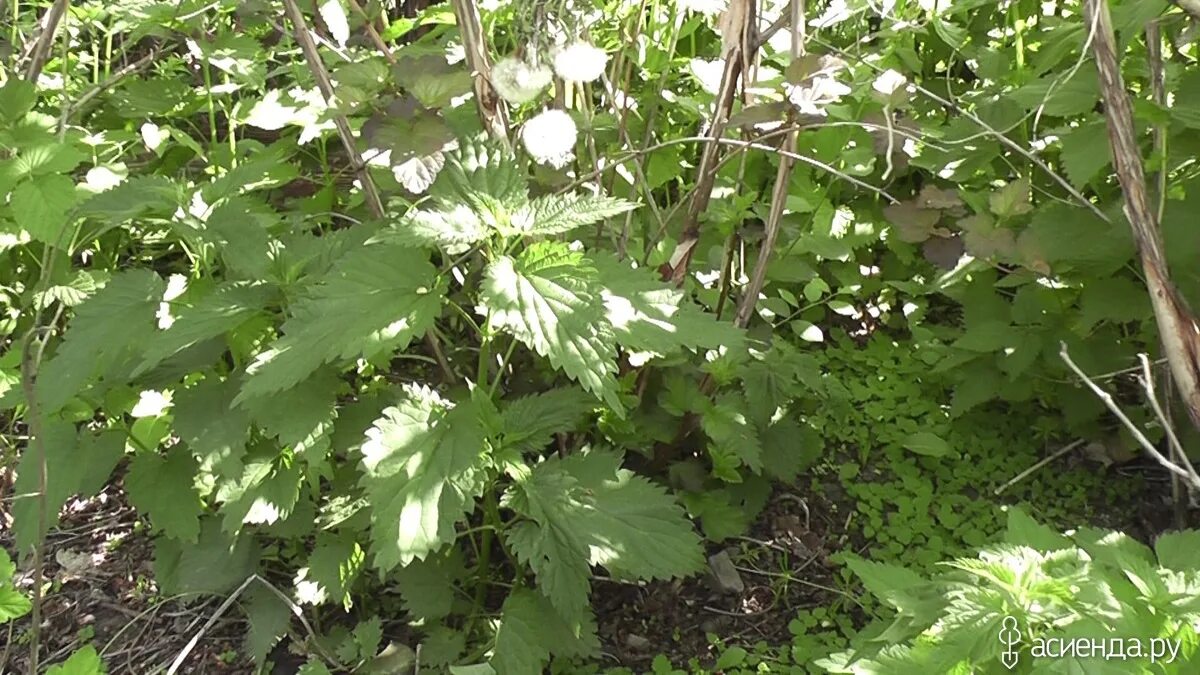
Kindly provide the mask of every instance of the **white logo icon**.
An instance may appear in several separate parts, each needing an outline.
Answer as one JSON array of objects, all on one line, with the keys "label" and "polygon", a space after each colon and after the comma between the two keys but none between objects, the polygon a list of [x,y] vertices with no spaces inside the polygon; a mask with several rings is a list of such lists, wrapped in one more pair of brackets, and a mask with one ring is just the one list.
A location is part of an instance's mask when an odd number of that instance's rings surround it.
[{"label": "white logo icon", "polygon": [[1002,621],[1002,626],[998,636],[1001,643],[1004,647],[1000,655],[1000,661],[1008,669],[1014,669],[1017,663],[1019,652],[1017,648],[1021,640],[1021,633],[1019,629],[1017,620],[1011,616],[1006,616]]}]

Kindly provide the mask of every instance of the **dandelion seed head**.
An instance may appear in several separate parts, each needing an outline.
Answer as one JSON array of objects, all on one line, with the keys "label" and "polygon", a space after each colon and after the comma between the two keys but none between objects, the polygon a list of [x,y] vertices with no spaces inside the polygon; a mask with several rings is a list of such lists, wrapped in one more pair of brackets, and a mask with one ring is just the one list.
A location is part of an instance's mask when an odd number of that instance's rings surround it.
[{"label": "dandelion seed head", "polygon": [[593,82],[602,76],[607,65],[608,57],[604,50],[583,42],[575,42],[557,51],[554,57],[554,70],[562,79],[575,82]]},{"label": "dandelion seed head", "polygon": [[509,57],[498,60],[492,69],[492,83],[499,95],[509,103],[520,104],[531,101],[548,86],[552,78],[551,70],[544,65],[534,66],[520,59]]},{"label": "dandelion seed head", "polygon": [[577,137],[577,128],[571,116],[562,110],[546,110],[526,122],[521,132],[522,143],[531,156],[538,162],[560,169],[573,159],[573,152]]}]

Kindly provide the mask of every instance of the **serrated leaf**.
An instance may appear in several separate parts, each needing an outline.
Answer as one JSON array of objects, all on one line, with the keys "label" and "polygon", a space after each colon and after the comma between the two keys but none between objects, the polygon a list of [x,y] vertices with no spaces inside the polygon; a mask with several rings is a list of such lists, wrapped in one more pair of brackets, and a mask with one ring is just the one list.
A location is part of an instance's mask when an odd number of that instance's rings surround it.
[{"label": "serrated leaf", "polygon": [[581,390],[574,388],[560,388],[516,399],[506,404],[501,414],[500,445],[521,452],[536,450],[549,442],[554,434],[572,430],[595,405],[594,399]]},{"label": "serrated leaf", "polygon": [[1009,507],[1007,517],[1007,527],[1005,537],[1007,543],[1022,546],[1027,546],[1042,552],[1048,552],[1073,548],[1074,546],[1068,538],[1037,522],[1021,509],[1017,507]]},{"label": "serrated leaf", "polygon": [[370,359],[387,350],[403,348],[414,338],[427,330],[439,313],[445,286],[424,254],[410,249],[389,245],[378,245],[355,250],[343,257],[320,282],[292,307],[292,317],[283,324],[283,336],[257,357],[250,367],[238,401],[274,393],[295,386],[323,364],[360,357]]},{"label": "serrated leaf", "polygon": [[259,668],[262,666],[272,647],[286,634],[291,618],[290,608],[273,592],[260,584],[254,584],[244,593],[242,607],[249,625],[246,635],[246,650]]},{"label": "serrated leaf", "polygon": [[118,431],[108,431],[97,434],[82,432],[77,435],[73,426],[57,419],[50,419],[43,423],[43,434],[40,443],[29,443],[23,451],[17,467],[17,477],[14,483],[12,511],[15,549],[27,553],[41,534],[38,530],[38,519],[41,453],[44,449],[46,461],[46,489],[44,499],[46,514],[45,527],[56,526],[61,508],[72,495],[92,496],[103,487],[124,451],[124,434]]},{"label": "serrated leaf", "polygon": [[1061,138],[1062,149],[1060,155],[1064,172],[1074,186],[1081,189],[1086,185],[1104,168],[1111,163],[1111,153],[1106,126],[1103,121],[1097,121],[1076,128]]},{"label": "serrated leaf", "polygon": [[109,277],[105,274],[99,272],[95,273],[80,269],[68,282],[47,287],[44,291],[36,293],[34,297],[35,303],[43,309],[57,301],[68,307],[74,307],[81,304],[97,291]]},{"label": "serrated leaf", "polygon": [[410,92],[425,106],[431,108],[445,108],[450,106],[454,98],[465,94],[471,90],[472,82],[469,70],[461,63],[450,63],[445,55],[439,53],[411,56],[402,56],[393,67],[397,81],[405,91]]},{"label": "serrated leaf", "polygon": [[342,385],[334,370],[322,368],[295,386],[273,396],[253,399],[243,405],[256,425],[267,434],[277,439],[280,445],[303,457],[311,464],[323,459],[331,446],[331,439],[337,414],[336,408],[337,394]]},{"label": "serrated leaf", "polygon": [[1033,208],[1030,203],[1031,187],[1028,178],[1021,178],[1010,182],[989,196],[989,208],[992,213],[1002,218],[1013,217],[1030,212]]},{"label": "serrated leaf", "polygon": [[148,214],[168,216],[180,205],[180,189],[166,177],[159,175],[136,176],[111,189],[88,198],[79,205],[78,212],[81,217],[99,219],[111,226]]},{"label": "serrated leaf", "polygon": [[177,446],[169,451],[165,457],[153,452],[140,452],[133,457],[123,483],[130,501],[140,512],[149,516],[154,527],[170,537],[186,542],[195,542],[200,532],[200,517],[204,510],[194,486],[197,464],[185,448]]},{"label": "serrated leaf", "polygon": [[450,614],[456,595],[455,583],[464,575],[462,563],[455,549],[451,548],[444,553],[429,556],[423,560],[415,560],[392,572],[403,601],[404,608],[412,618],[421,620],[424,625],[430,625]]},{"label": "serrated leaf", "polygon": [[582,254],[569,250],[563,243],[539,242],[526,249],[517,260],[503,255],[486,268],[480,299],[489,313],[489,327],[508,332],[577,381],[586,389],[601,398],[619,413],[624,409],[617,394],[615,351],[597,289],[596,274]]},{"label": "serrated leaf", "polygon": [[325,602],[332,602],[342,605],[348,612],[352,604],[350,589],[365,564],[365,553],[356,540],[344,535],[338,536],[320,533],[304,567],[298,571],[295,580],[295,595],[301,604],[321,604]]},{"label": "serrated leaf", "polygon": [[846,557],[846,565],[861,580],[868,591],[881,600],[901,612],[912,611],[916,608],[916,594],[929,584],[918,574],[908,569],[894,565],[874,562],[851,555]]},{"label": "serrated leaf", "polygon": [[64,231],[67,224],[67,215],[76,200],[74,182],[67,176],[51,174],[23,182],[11,193],[10,201],[14,220],[19,227],[28,232],[33,239],[64,249],[72,245],[70,232]]},{"label": "serrated leaf", "polygon": [[471,245],[484,239],[492,233],[490,229],[473,209],[463,204],[446,204],[436,209],[420,208],[409,212],[394,226],[383,229],[373,237],[372,241],[385,241],[408,246],[421,247],[445,247],[453,254],[462,253]]},{"label": "serrated leaf", "polygon": [[631,351],[666,356],[684,349],[698,349],[737,348],[745,342],[745,332],[728,322],[717,321],[714,316],[703,311],[680,290],[663,282],[648,268],[635,269],[608,253],[598,252],[589,255],[599,274],[606,316],[619,343]]},{"label": "serrated leaf", "polygon": [[153,368],[165,360],[199,343],[215,338],[233,330],[261,311],[272,296],[270,288],[264,285],[235,282],[222,286],[195,301],[189,306],[178,309],[175,319],[167,329],[155,332],[145,343],[143,359],[132,375],[137,376]]},{"label": "serrated leaf", "polygon": [[1160,566],[1177,571],[1200,571],[1200,531],[1194,530],[1184,530],[1160,534],[1154,543],[1154,548]]},{"label": "serrated leaf", "polygon": [[544,195],[533,200],[513,221],[508,227],[500,229],[506,235],[550,236],[569,232],[577,228],[593,224],[637,208],[639,204],[616,198],[569,193],[564,195]]},{"label": "serrated leaf", "polygon": [[367,433],[367,440],[362,447],[364,475],[361,482],[370,505],[374,565],[383,572],[426,556],[455,538],[455,523],[472,509],[485,484],[484,433],[473,404],[469,401],[453,406],[429,388],[406,384],[399,404],[387,409]]},{"label": "serrated leaf", "polygon": [[741,394],[736,392],[728,392],[721,395],[701,416],[701,427],[710,440],[709,453],[713,461],[713,474],[727,482],[739,482],[743,480],[736,470],[743,466],[756,473],[762,471],[762,449],[757,432],[745,413],[747,409],[745,401]]},{"label": "serrated leaf", "polygon": [[503,604],[495,640],[495,645],[489,663],[497,675],[524,675],[541,672],[551,655],[568,657],[590,655],[599,647],[595,634],[594,620],[589,620],[587,636],[578,638],[564,628],[564,624],[556,618],[554,609],[546,599],[529,590],[518,588],[512,591]]},{"label": "serrated leaf", "polygon": [[222,530],[218,518],[204,518],[200,525],[198,538],[192,544],[168,537],[158,537],[155,541],[154,570],[161,592],[167,595],[184,593],[221,594],[231,590],[246,580],[257,568],[260,552],[251,536],[231,536]]},{"label": "serrated leaf", "polygon": [[34,84],[18,77],[8,77],[3,87],[0,87],[0,116],[5,122],[12,123],[19,121],[34,108],[37,100],[36,88]]},{"label": "serrated leaf", "polygon": [[44,414],[56,413],[91,378],[101,374],[116,361],[129,353],[131,348],[154,329],[156,312],[164,290],[164,281],[150,270],[130,270],[117,274],[98,292],[78,307],[58,351],[44,364],[37,382],[37,394]]},{"label": "serrated leaf", "polygon": [[579,544],[579,549],[588,551],[589,564],[605,566],[613,576],[632,579],[666,579],[691,573],[703,566],[699,539],[681,508],[664,489],[620,467],[622,457],[612,452],[594,450],[586,455],[574,455],[566,459],[550,459],[536,466],[517,492],[511,493],[512,507],[545,527],[554,527]]},{"label": "serrated leaf", "polygon": [[174,430],[187,445],[197,460],[201,471],[231,478],[240,474],[250,432],[250,419],[246,411],[231,406],[238,385],[232,380],[221,381],[212,375],[196,385],[176,393],[174,405]]},{"label": "serrated leaf", "polygon": [[921,243],[934,234],[937,229],[936,226],[941,217],[941,213],[937,210],[922,208],[914,201],[906,201],[884,207],[883,212],[889,223],[893,225],[900,240],[909,243]]},{"label": "serrated leaf", "polygon": [[107,670],[100,656],[93,645],[85,645],[73,653],[66,661],[61,664],[52,666],[46,670],[46,675],[104,675]]},{"label": "serrated leaf", "polygon": [[6,582],[6,584],[0,584],[0,625],[24,616],[31,610],[32,606],[31,600]]},{"label": "serrated leaf", "polygon": [[216,499],[223,504],[220,511],[224,518],[223,527],[230,532],[238,532],[243,524],[270,525],[286,519],[298,501],[302,478],[299,464],[281,459],[272,449],[249,459],[244,465],[242,474],[237,481],[227,481],[218,488]]}]

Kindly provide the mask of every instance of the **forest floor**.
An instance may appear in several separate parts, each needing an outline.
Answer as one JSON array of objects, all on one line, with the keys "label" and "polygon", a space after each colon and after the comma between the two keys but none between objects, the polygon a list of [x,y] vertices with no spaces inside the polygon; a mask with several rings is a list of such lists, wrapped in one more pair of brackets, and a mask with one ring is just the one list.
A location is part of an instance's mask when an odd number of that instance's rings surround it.
[{"label": "forest floor", "polygon": [[[873,544],[849,525],[856,506],[832,478],[822,496],[777,488],[747,534],[710,547],[709,554],[728,553],[744,588],[740,593],[720,586],[707,574],[684,580],[640,585],[599,578],[594,581],[593,601],[602,645],[600,669],[622,666],[641,673],[661,654],[677,665],[711,665],[728,646],[763,644],[786,647],[797,637],[791,623],[799,611],[839,605],[860,627],[867,617],[856,609],[857,602],[837,579],[838,565],[830,561],[831,554],[847,550],[862,554]],[[112,674],[162,672],[204,630],[179,673],[252,673],[254,668],[239,650],[247,629],[240,611],[219,612],[222,598],[162,598],[154,587],[152,539],[117,487],[111,486],[94,499],[68,503],[59,526],[48,536],[46,577],[52,585],[43,607],[43,660],[56,662],[87,642],[101,652]],[[1157,467],[1142,463],[1110,470],[1112,480],[1134,481],[1138,488],[1119,504],[1097,494],[1091,525],[1123,530],[1147,543],[1172,525],[1170,509],[1163,501],[1170,489]],[[13,623],[0,642],[0,673],[27,672],[28,617]],[[275,649],[276,675],[295,674],[300,659],[286,659],[286,643]],[[0,545],[11,548],[11,530],[0,530]],[[293,633],[301,640],[298,624]]]}]

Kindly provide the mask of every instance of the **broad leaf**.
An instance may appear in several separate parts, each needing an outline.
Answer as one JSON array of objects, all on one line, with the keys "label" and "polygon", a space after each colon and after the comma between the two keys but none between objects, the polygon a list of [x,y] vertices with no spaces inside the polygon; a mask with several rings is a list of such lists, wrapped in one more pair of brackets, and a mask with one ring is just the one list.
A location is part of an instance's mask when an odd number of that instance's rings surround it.
[{"label": "broad leaf", "polygon": [[622,410],[614,377],[616,353],[597,288],[595,271],[581,254],[570,250],[564,244],[545,242],[530,246],[518,259],[502,256],[487,268],[480,295],[484,307],[489,313],[490,327],[509,332],[618,411]]},{"label": "broad leaf", "polygon": [[72,233],[66,229],[68,213],[76,200],[74,183],[67,176],[50,174],[21,183],[11,194],[11,207],[17,225],[29,233],[32,238],[65,250],[72,245]]},{"label": "broad leaf", "polygon": [[595,223],[627,212],[637,208],[637,204],[622,199],[569,193],[565,195],[548,195],[536,198],[514,218],[512,223],[501,231],[507,235],[548,236],[567,233],[577,228]]},{"label": "broad leaf", "polygon": [[239,401],[285,390],[301,382],[323,364],[355,358],[371,358],[387,350],[403,348],[415,337],[425,333],[439,312],[445,283],[435,277],[436,271],[423,253],[391,245],[377,245],[356,250],[342,258],[317,286],[293,306],[291,318],[282,325],[283,336],[259,356],[248,369],[249,376],[238,397]]},{"label": "broad leaf", "polygon": [[406,384],[402,400],[395,406],[387,409],[367,433],[367,440],[362,447],[364,474],[362,481],[371,510],[372,551],[375,566],[384,571],[426,556],[455,538],[455,523],[470,511],[485,485],[484,432],[472,403],[466,402],[453,406],[429,388]]},{"label": "broad leaf", "polygon": [[535,450],[549,442],[554,434],[572,430],[595,405],[595,401],[584,392],[574,388],[562,388],[531,395],[516,399],[506,405],[501,414],[500,445],[522,452]]},{"label": "broad leaf", "polygon": [[352,604],[350,588],[365,564],[365,554],[358,542],[347,536],[335,536],[322,533],[317,538],[315,546],[304,567],[298,571],[295,580],[295,594],[299,603],[312,604],[321,604],[325,602],[333,602],[341,605],[348,611]]},{"label": "broad leaf", "polygon": [[148,270],[131,270],[117,274],[97,293],[78,307],[58,351],[42,368],[37,381],[37,393],[44,415],[56,412],[93,377],[100,375],[142,341],[154,329],[156,312],[164,290],[164,283],[158,275]]},{"label": "broad leaf", "polygon": [[231,406],[238,388],[234,380],[221,380],[212,375],[193,387],[176,392],[174,404],[174,429],[198,461],[200,471],[226,477],[234,477],[241,474],[242,462],[250,435],[250,419],[246,411]]},{"label": "broad leaf", "polygon": [[194,480],[197,468],[195,461],[185,448],[178,446],[168,451],[166,458],[154,452],[139,452],[131,461],[124,483],[125,490],[131,503],[142,513],[148,514],[155,528],[162,531],[169,537],[186,542],[195,542],[200,532],[200,517],[203,512],[201,501],[194,487]]},{"label": "broad leaf", "polygon": [[261,667],[272,647],[285,635],[292,616],[289,606],[272,591],[259,583],[255,583],[243,594],[241,603],[249,625],[246,635],[246,650],[257,665]]}]

